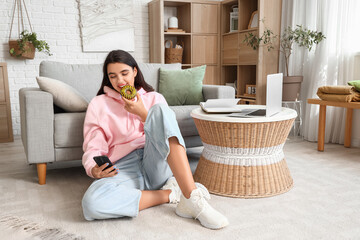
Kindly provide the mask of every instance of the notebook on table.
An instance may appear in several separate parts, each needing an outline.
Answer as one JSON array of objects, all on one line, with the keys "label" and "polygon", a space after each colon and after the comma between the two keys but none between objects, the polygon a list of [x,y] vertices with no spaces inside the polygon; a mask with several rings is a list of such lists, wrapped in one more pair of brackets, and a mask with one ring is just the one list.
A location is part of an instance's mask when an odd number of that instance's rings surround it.
[{"label": "notebook on table", "polygon": [[237,107],[237,103],[238,103],[240,99],[239,98],[235,99],[210,99],[205,102],[200,102],[200,106],[203,111],[207,113],[232,113],[241,112],[241,110]]},{"label": "notebook on table", "polygon": [[244,110],[239,113],[233,113],[228,116],[235,117],[242,117],[246,118],[257,117],[270,117],[280,112],[282,107],[282,92],[283,80],[283,76],[282,72],[277,74],[273,74],[267,75],[266,100],[266,109],[248,109]]}]

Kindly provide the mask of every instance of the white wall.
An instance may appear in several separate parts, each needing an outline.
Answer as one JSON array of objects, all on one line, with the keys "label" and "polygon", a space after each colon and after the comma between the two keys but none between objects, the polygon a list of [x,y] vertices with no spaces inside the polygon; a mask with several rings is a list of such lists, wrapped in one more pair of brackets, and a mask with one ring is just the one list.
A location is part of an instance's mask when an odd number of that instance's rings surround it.
[{"label": "white wall", "polygon": [[[10,97],[14,136],[20,134],[20,120],[18,92],[20,88],[27,87],[38,87],[35,77],[38,75],[40,62],[44,60],[58,61],[68,63],[78,63],[82,64],[93,63],[102,63],[107,53],[86,53],[82,52],[79,22],[79,16],[78,3],[74,0],[25,0],[34,32],[38,34],[38,39],[45,40],[49,43],[53,56],[48,56],[43,53],[36,53],[35,60],[19,60],[9,56],[9,52],[8,39],[9,35],[12,12],[14,0],[0,0],[0,62],[6,62],[8,66],[8,76],[10,92]],[[147,4],[151,0],[134,0],[135,51],[131,53],[138,62],[148,62],[149,58],[148,9]],[[17,22],[14,23],[12,37],[15,38],[17,34]]]}]

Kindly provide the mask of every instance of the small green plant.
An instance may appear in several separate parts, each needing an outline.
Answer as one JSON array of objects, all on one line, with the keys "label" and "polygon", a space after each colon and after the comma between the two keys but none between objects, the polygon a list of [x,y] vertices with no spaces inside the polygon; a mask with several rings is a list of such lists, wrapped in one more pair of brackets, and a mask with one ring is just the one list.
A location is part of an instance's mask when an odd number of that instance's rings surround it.
[{"label": "small green plant", "polygon": [[293,44],[295,43],[299,45],[300,47],[304,47],[310,51],[315,44],[319,44],[322,40],[326,38],[322,33],[323,32],[312,31],[306,28],[305,28],[301,25],[296,25],[296,29],[293,29],[289,26],[285,29],[281,37],[280,42],[280,51],[284,54],[286,67],[286,75],[289,76],[288,68],[289,64],[290,56],[292,54],[293,48]]},{"label": "small green plant", "polygon": [[20,37],[17,41],[19,47],[19,51],[17,51],[13,48],[10,49],[10,54],[17,57],[20,57],[26,52],[30,50],[26,47],[26,43],[30,42],[31,43],[33,44],[34,48],[38,50],[39,52],[43,52],[49,55],[49,56],[53,55],[50,52],[50,48],[47,42],[43,40],[38,40],[37,37],[36,33],[34,32],[31,33],[26,30],[25,30],[20,33]]},{"label": "small green plant", "polygon": [[[268,51],[272,51],[270,50],[274,49],[274,42],[277,38],[277,35],[276,35],[269,29],[265,27],[265,29],[261,36],[259,36],[256,34],[254,34],[251,32],[247,34],[245,34],[245,38],[243,41],[243,42],[248,44],[247,45],[252,47],[255,51],[256,50],[262,45],[267,48]],[[261,20],[260,21],[264,24],[265,24],[265,20],[263,19]]]},{"label": "small green plant", "polygon": [[250,46],[255,50],[257,50],[260,46],[262,43],[266,48],[267,46],[267,50],[270,51],[275,48],[274,47],[273,44],[277,37],[270,29],[266,29],[261,36],[258,37],[256,34],[254,34],[251,32],[245,35],[245,38],[243,42],[248,43],[246,44]]}]

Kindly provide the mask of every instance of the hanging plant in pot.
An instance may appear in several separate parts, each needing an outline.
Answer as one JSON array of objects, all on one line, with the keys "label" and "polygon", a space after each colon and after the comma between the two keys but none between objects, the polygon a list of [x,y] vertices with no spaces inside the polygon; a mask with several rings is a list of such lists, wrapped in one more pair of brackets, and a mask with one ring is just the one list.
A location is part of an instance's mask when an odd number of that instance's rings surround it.
[{"label": "hanging plant in pot", "polygon": [[[11,56],[19,58],[34,59],[36,49],[40,52],[44,52],[50,56],[52,55],[50,52],[50,48],[47,42],[43,40],[37,40],[37,34],[32,30],[32,26],[30,20],[24,0],[15,0],[14,3],[12,18],[10,29],[9,40],[9,52]],[[18,24],[18,37],[15,41],[11,39],[12,28],[13,26],[16,13],[17,13]],[[28,23],[31,31],[30,32],[25,29],[24,20],[25,12],[26,14]]]},{"label": "hanging plant in pot", "polygon": [[309,30],[301,25],[297,25],[295,29],[293,29],[289,26],[285,29],[280,39],[280,52],[284,53],[286,75],[283,80],[283,101],[294,101],[298,100],[303,79],[303,76],[289,76],[289,62],[293,49],[293,44],[296,43],[301,47],[305,47],[310,52],[314,45],[319,44],[322,40],[326,38],[321,32],[313,31]]},{"label": "hanging plant in pot", "polygon": [[[285,29],[280,39],[280,47],[279,51],[284,54],[285,60],[285,70],[286,74],[283,79],[283,101],[294,101],[298,100],[303,79],[303,76],[289,76],[289,62],[293,49],[293,44],[295,43],[302,47],[306,47],[310,52],[314,45],[320,43],[325,37],[321,32],[313,31],[309,30],[301,25],[297,25],[295,29],[293,29],[289,26]],[[245,36],[244,42],[255,50],[257,50],[261,44],[262,45],[267,48],[268,52],[274,49],[274,44],[277,37],[272,31],[266,28],[262,35],[260,36],[250,33]]]},{"label": "hanging plant in pot", "polygon": [[21,58],[30,59],[34,59],[35,54],[35,50],[38,50],[40,52],[44,52],[50,56],[52,55],[50,52],[50,48],[47,42],[43,40],[38,40],[35,32],[30,33],[26,30],[25,29],[22,33],[21,31],[20,38],[17,40],[9,40],[9,46],[10,50],[9,51],[11,55],[11,56]]}]

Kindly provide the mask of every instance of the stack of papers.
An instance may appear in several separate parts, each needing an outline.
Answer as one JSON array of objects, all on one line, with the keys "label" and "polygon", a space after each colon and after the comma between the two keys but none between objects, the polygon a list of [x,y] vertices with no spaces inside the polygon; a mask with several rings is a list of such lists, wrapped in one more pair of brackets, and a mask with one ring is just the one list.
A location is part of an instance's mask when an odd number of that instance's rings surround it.
[{"label": "stack of papers", "polygon": [[228,113],[241,112],[241,108],[240,110],[237,106],[238,101],[239,103],[240,98],[236,98],[238,99],[210,99],[205,102],[200,102],[200,106],[204,112],[205,111],[207,113]]}]

